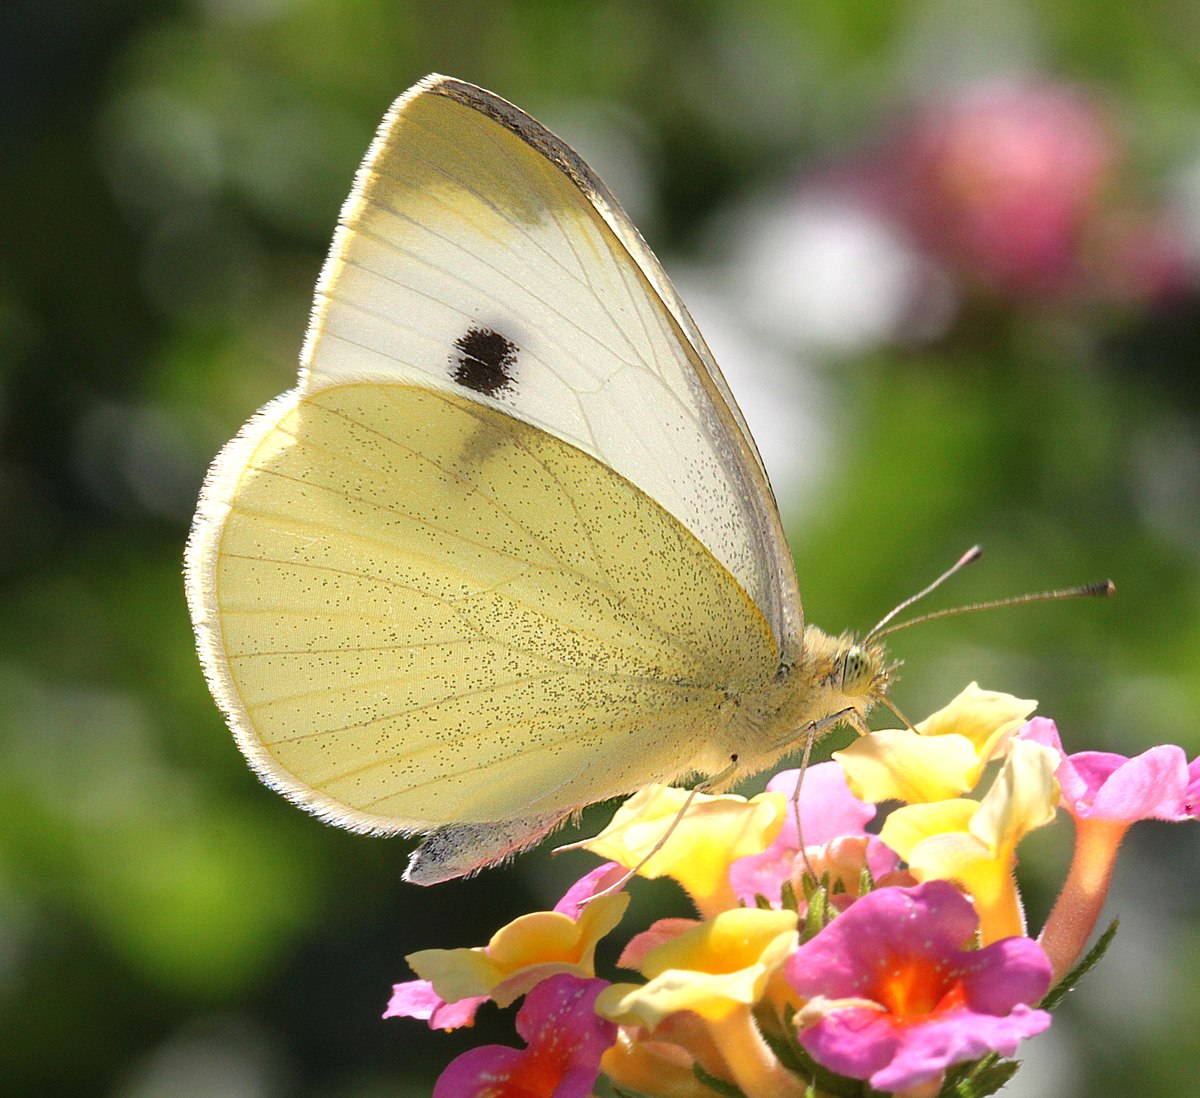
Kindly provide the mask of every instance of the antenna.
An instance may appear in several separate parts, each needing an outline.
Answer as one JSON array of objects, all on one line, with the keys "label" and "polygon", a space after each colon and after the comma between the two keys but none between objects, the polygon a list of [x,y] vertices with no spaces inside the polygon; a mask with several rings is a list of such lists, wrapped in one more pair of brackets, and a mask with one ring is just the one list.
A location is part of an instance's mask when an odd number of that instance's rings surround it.
[{"label": "antenna", "polygon": [[[1031,603],[1083,597],[1107,597],[1115,594],[1116,588],[1111,578],[1098,582],[1069,588],[1030,593],[994,600],[934,611],[881,630],[878,626],[869,634],[869,639],[877,640],[910,626],[949,616]],[[886,618],[885,622],[895,615],[895,611]],[[909,599],[908,604],[915,600]]]},{"label": "antenna", "polygon": [[899,614],[922,598],[934,591],[952,576],[966,566],[978,560],[982,555],[982,546],[977,544],[973,546],[953,565],[926,587],[904,600],[883,617],[864,637],[864,644],[896,630],[880,631]]}]

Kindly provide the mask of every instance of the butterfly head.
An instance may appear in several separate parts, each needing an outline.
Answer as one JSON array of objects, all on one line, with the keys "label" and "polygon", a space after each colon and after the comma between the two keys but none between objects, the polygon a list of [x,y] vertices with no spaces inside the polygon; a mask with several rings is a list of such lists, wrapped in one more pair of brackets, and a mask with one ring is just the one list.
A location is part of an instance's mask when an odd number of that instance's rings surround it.
[{"label": "butterfly head", "polygon": [[847,724],[863,734],[868,730],[865,718],[875,704],[885,698],[896,664],[889,661],[883,645],[848,633],[832,636],[813,626],[806,626],[798,655],[790,661],[784,661],[771,687],[749,700],[744,710],[749,725],[734,730],[739,734],[738,766],[747,773],[763,769],[796,749],[809,734],[821,737],[840,724]]},{"label": "butterfly head", "polygon": [[871,694],[882,673],[880,653],[858,643],[852,643],[840,653],[835,663],[839,672],[842,693],[851,697],[856,697]]},{"label": "butterfly head", "polygon": [[841,713],[846,722],[865,731],[865,718],[870,709],[885,697],[897,663],[889,661],[885,648],[877,642],[859,639],[852,634],[831,636],[810,625],[805,631],[803,664],[797,670],[806,685],[813,711],[807,720],[822,721]]}]

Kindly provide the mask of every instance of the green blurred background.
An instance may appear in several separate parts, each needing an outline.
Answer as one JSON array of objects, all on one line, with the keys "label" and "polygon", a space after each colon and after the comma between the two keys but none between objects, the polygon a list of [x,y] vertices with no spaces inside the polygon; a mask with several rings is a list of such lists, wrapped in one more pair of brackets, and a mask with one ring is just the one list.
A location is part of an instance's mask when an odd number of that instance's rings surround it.
[{"label": "green blurred background", "polygon": [[[551,903],[592,860],[537,851],[476,879],[423,891],[400,882],[408,844],[348,835],[317,823],[256,783],[238,754],[202,682],[184,606],[179,558],[206,463],[255,409],[291,384],[314,281],[351,176],[388,102],[429,70],[459,75],[516,101],[579,148],[623,201],[680,286],[758,433],[785,510],[809,618],[829,629],[864,628],[978,540],[988,555],[936,599],[946,604],[1113,576],[1117,599],[1019,609],[934,623],[894,638],[906,669],[893,697],[915,719],[971,681],[1039,700],[1069,746],[1134,753],[1160,741],[1199,751],[1200,641],[1200,373],[1200,8],[1186,0],[1013,2],[386,2],[382,0],[9,0],[0,16],[0,1085],[6,1093],[144,1098],[421,1095],[450,1056],[481,1041],[509,1040],[511,1022],[489,1007],[474,1030],[447,1036],[379,1016],[413,949],[481,943],[509,917]],[[1200,1044],[1200,838],[1187,826],[1136,828],[1123,853],[1109,910],[1124,922],[1109,959],[1032,1045],[1011,1094],[1193,1095]],[[1021,868],[1032,923],[1041,925],[1071,847],[1064,821],[1028,840]],[[629,927],[683,906],[664,884],[643,889]]]}]

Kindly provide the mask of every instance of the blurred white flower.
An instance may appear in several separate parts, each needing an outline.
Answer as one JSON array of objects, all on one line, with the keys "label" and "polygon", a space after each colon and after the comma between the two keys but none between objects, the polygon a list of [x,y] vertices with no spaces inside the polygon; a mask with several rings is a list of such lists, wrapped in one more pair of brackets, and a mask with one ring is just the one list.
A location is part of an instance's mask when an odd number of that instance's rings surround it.
[{"label": "blurred white flower", "polygon": [[952,314],[954,303],[948,282],[910,245],[902,231],[853,195],[842,196],[824,188],[774,196],[742,211],[730,227],[736,241],[733,265],[738,274],[736,293],[747,320],[785,346],[841,355],[861,353],[906,335],[922,301],[934,302],[935,308],[921,310],[927,319],[922,325],[936,334]]}]

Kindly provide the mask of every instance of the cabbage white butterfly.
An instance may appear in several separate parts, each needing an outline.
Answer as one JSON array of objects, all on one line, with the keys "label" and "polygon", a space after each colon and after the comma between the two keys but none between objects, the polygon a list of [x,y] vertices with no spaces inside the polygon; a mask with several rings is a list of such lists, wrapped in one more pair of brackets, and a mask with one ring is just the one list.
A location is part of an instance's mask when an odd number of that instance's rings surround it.
[{"label": "cabbage white butterfly", "polygon": [[536,841],[582,806],[690,773],[756,772],[788,753],[806,731],[844,719],[857,726],[888,684],[880,646],[805,628],[793,565],[763,464],[723,377],[661,267],[610,193],[572,149],[510,103],[467,83],[431,75],[402,96],[387,113],[354,182],[317,287],[297,387],[264,407],[218,455],[203,487],[186,553],[187,598],[208,683],[250,764],[264,781],[322,819],[363,832],[427,834],[405,876],[425,884],[472,872]]}]

